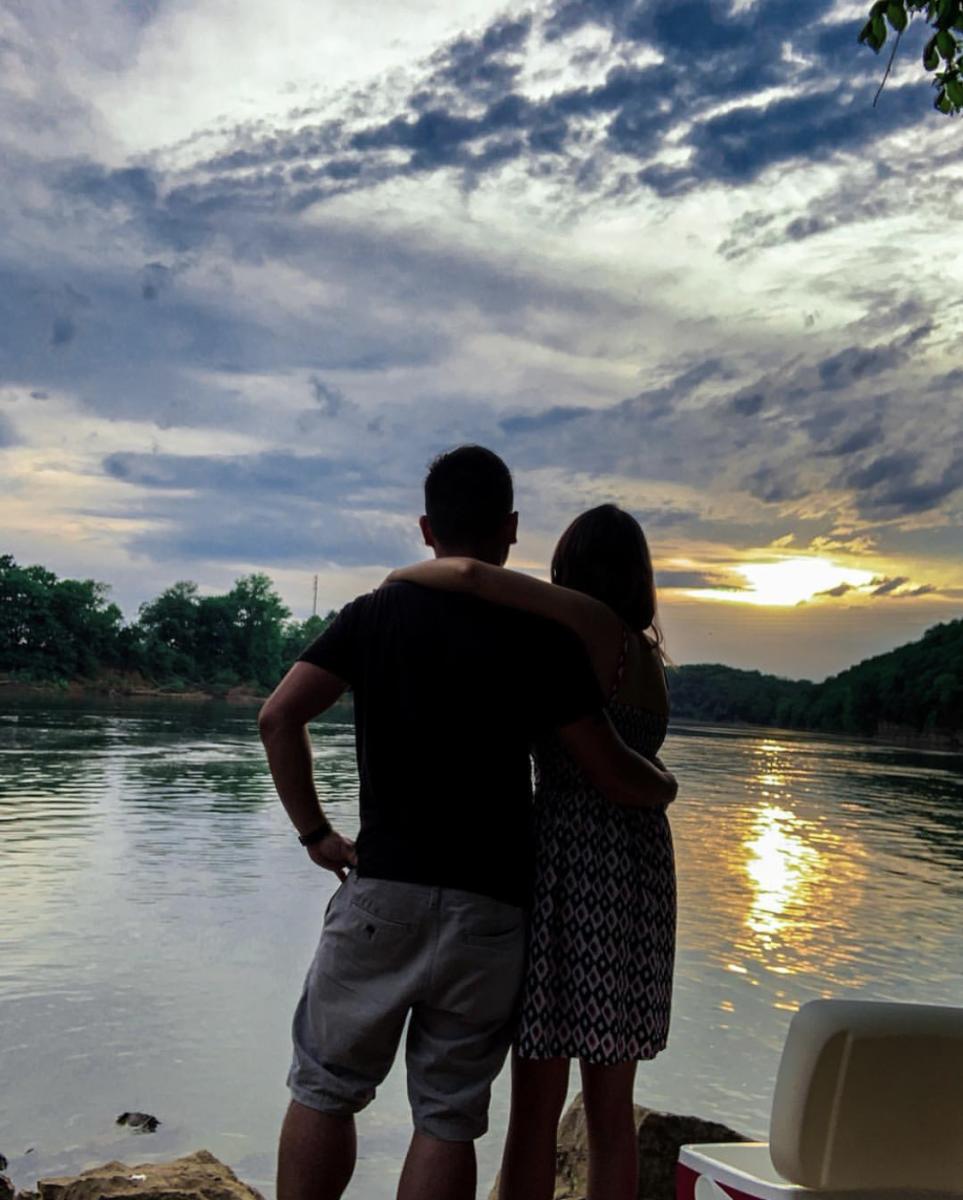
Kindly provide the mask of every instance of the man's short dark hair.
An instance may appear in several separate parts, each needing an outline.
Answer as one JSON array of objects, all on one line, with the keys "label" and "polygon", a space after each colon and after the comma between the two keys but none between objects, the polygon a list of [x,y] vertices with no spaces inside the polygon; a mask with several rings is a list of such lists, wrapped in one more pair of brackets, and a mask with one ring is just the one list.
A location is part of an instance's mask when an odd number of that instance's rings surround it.
[{"label": "man's short dark hair", "polygon": [[474,545],[496,536],[505,520],[513,510],[513,487],[511,473],[501,458],[490,450],[477,445],[464,445],[441,454],[431,462],[425,481],[425,510],[433,532],[440,543],[452,546]]}]

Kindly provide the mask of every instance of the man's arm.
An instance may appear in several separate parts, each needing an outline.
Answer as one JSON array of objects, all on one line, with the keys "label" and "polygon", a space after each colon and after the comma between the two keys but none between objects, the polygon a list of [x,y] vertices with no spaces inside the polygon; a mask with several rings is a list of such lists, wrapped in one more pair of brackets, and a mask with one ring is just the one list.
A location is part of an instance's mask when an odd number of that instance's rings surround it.
[{"label": "man's arm", "polygon": [[[277,792],[288,815],[300,835],[305,836],[327,825],[313,779],[313,761],[307,727],[309,721],[332,706],[345,690],[347,683],[331,672],[305,662],[296,662],[261,709],[258,718],[259,730]],[[332,830],[306,848],[314,863],[335,872],[342,881],[346,876],[346,867],[356,864],[353,843]]]},{"label": "man's arm", "polygon": [[663,808],[675,799],[678,785],[674,776],[630,749],[621,739],[603,711],[566,725],[558,731],[568,751],[576,761],[590,784],[613,804],[631,808]]}]

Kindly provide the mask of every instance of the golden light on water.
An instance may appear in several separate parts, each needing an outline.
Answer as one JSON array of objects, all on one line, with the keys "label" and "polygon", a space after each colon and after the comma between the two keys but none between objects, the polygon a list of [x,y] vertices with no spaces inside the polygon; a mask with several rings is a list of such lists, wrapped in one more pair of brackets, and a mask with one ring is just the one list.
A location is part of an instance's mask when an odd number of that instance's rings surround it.
[{"label": "golden light on water", "polygon": [[[859,900],[864,869],[858,847],[844,842],[839,832],[799,812],[802,797],[793,793],[805,791],[805,774],[800,772],[792,743],[764,737],[756,744],[751,778],[757,801],[747,813],[735,866],[745,886],[740,890],[745,903],[739,916],[745,935],[736,943],[746,958],[726,966],[732,973],[743,973],[747,962],[757,961],[771,974],[785,976],[815,971],[821,973],[850,957],[851,949],[826,934],[826,925],[845,920],[846,914]],[[777,1005],[784,995],[776,992]]]},{"label": "golden light on water", "polygon": [[724,589],[689,589],[686,594],[698,598],[770,606],[792,606],[843,585],[858,588],[868,585],[874,578],[873,572],[853,567],[845,567],[821,557],[792,557],[770,562],[733,564],[731,570],[733,574],[742,576],[747,584],[744,588]]},{"label": "golden light on water", "polygon": [[745,842],[746,862],[745,867],[752,889],[752,901],[745,920],[748,928],[756,934],[764,947],[771,946],[776,935],[793,921],[794,911],[805,902],[807,889],[820,872],[823,855],[805,840],[799,821],[790,810],[767,804],[758,812],[750,838]]}]

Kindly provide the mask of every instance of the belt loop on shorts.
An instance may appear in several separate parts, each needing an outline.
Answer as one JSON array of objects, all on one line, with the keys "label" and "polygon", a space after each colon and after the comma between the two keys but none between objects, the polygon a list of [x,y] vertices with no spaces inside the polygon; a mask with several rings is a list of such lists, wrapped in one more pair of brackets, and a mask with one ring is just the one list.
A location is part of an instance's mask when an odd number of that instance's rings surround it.
[{"label": "belt loop on shorts", "polygon": [[432,887],[430,890],[428,900],[428,906],[430,910],[439,910],[441,906],[441,887]]}]

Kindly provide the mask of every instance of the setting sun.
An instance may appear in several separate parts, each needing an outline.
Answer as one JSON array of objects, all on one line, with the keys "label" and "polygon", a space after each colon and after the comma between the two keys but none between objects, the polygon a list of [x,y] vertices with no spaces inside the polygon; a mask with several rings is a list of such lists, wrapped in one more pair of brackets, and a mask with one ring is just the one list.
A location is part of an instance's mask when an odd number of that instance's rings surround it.
[{"label": "setting sun", "polygon": [[687,595],[716,600],[774,606],[792,606],[842,585],[858,588],[869,584],[874,578],[873,572],[856,568],[839,566],[826,559],[815,557],[794,557],[771,562],[742,564],[731,568],[733,573],[744,578],[747,586],[743,588],[688,590]]}]

